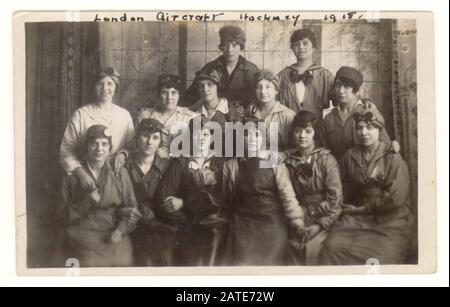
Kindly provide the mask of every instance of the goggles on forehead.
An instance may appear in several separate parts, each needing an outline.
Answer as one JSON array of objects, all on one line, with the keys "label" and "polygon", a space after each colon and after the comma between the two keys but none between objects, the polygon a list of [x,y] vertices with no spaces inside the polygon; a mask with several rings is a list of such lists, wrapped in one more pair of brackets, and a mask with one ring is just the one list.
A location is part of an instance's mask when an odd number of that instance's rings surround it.
[{"label": "goggles on forehead", "polygon": [[181,84],[181,78],[179,76],[167,74],[166,75],[162,75],[159,80],[159,83],[165,83],[172,82],[178,85]]},{"label": "goggles on forehead", "polygon": [[217,71],[213,70],[214,71],[201,72],[197,74],[197,79],[200,80],[208,80],[218,85],[221,79],[221,75]]},{"label": "goggles on forehead", "polygon": [[114,69],[115,68],[109,67],[99,73],[98,75],[99,79],[107,77],[110,77],[117,80],[117,82],[120,78],[120,74]]},{"label": "goggles on forehead", "polygon": [[368,112],[364,114],[359,113],[355,113],[353,116],[354,120],[357,122],[362,121],[371,122],[375,120],[374,114],[372,112]]},{"label": "goggles on forehead", "polygon": [[139,127],[139,131],[146,131],[146,130],[150,131],[161,132],[162,133],[164,128],[162,124],[154,122],[141,122],[140,126]]},{"label": "goggles on forehead", "polygon": [[265,79],[266,80],[271,81],[276,80],[276,78],[271,72],[267,71],[260,71],[256,73],[254,77],[257,82]]}]

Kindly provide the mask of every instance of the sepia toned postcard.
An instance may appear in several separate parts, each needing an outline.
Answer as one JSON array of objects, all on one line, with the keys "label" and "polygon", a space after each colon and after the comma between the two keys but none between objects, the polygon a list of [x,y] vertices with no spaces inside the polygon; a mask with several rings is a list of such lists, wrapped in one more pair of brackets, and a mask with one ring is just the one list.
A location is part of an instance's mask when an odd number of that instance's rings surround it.
[{"label": "sepia toned postcard", "polygon": [[17,274],[21,276],[202,275],[326,275],[369,274],[431,274],[437,270],[436,177],[434,19],[431,12],[343,11],[332,12],[294,11],[161,11],[90,11],[16,12],[14,16],[14,71]]}]

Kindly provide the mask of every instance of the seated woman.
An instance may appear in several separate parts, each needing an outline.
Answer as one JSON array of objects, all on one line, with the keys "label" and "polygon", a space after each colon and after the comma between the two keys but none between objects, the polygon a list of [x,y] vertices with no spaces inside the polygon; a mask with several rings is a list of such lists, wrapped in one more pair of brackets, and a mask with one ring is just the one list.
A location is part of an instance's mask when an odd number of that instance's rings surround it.
[{"label": "seated woman", "polygon": [[157,105],[153,108],[144,108],[139,111],[137,119],[139,124],[143,119],[148,118],[156,119],[164,125],[164,128],[161,141],[161,147],[160,154],[163,153],[168,154],[170,149],[170,143],[175,136],[171,132],[172,127],[182,129],[188,126],[189,122],[196,114],[187,108],[178,106],[181,88],[181,80],[179,76],[170,74],[163,74],[158,79],[157,91],[159,99]]},{"label": "seated woman", "polygon": [[223,222],[220,217],[223,197],[221,192],[222,182],[223,158],[217,158],[210,148],[212,141],[212,135],[206,119],[201,115],[191,120],[189,125],[190,135],[191,156],[185,156],[171,160],[169,167],[162,179],[157,192],[157,197],[164,221],[177,227],[178,237],[175,265],[190,266],[216,265],[216,254],[220,239],[220,226]]},{"label": "seated woman", "polygon": [[[341,207],[342,199],[342,186],[339,171],[339,167],[338,163],[329,150],[321,147],[317,147],[315,141],[315,129],[316,117],[313,113],[306,111],[300,111],[295,117],[292,124],[292,138],[297,148],[286,151],[288,156],[285,163],[289,171],[292,183],[298,199],[305,212],[305,221],[306,225],[304,237],[306,243],[297,245],[300,249],[299,253],[292,253],[291,264],[304,265],[317,265],[319,253],[323,242],[327,236],[328,230],[337,219],[342,211]],[[303,243],[297,242],[294,237],[293,243]]]},{"label": "seated woman", "polygon": [[191,110],[205,117],[209,120],[219,123],[223,128],[226,122],[235,122],[242,121],[244,116],[244,109],[242,106],[231,103],[225,98],[219,97],[218,92],[218,87],[223,77],[220,72],[212,68],[200,72],[196,77],[197,90],[198,90],[200,98],[198,102],[191,106]]},{"label": "seated woman", "polygon": [[325,265],[365,265],[368,259],[373,258],[377,259],[380,264],[404,264],[408,252],[414,221],[410,206],[409,193],[410,181],[407,166],[400,154],[391,152],[390,146],[380,140],[380,132],[384,126],[384,119],[376,108],[366,107],[354,115],[356,125],[355,132],[360,144],[347,151],[342,160],[341,171],[344,190],[344,202],[342,216],[331,229],[320,256],[321,263]]},{"label": "seated woman", "polygon": [[[115,69],[109,67],[99,73],[95,87],[96,101],[77,109],[71,117],[66,127],[60,148],[60,162],[63,169],[68,175],[74,173],[77,177],[84,191],[88,191],[95,188],[95,182],[82,166],[83,153],[85,152],[85,142],[86,132],[90,126],[97,125],[103,125],[107,127],[111,134],[112,138],[112,143],[109,154],[111,159],[115,154],[119,157],[124,155],[118,152],[127,146],[134,139],[134,125],[130,113],[125,109],[113,103],[114,96],[119,86],[120,76]],[[118,168],[115,161],[113,166],[118,176]]]},{"label": "seated woman", "polygon": [[136,144],[137,150],[128,160],[126,166],[131,178],[134,188],[139,210],[142,215],[136,229],[131,236],[134,248],[135,265],[142,266],[172,266],[172,256],[175,243],[175,232],[173,227],[159,220],[156,210],[155,194],[160,181],[167,169],[170,160],[167,158],[162,158],[157,152],[160,147],[164,127],[161,123],[154,119],[143,119],[139,124],[136,136]]},{"label": "seated woman", "polygon": [[262,148],[263,139],[259,130],[257,119],[248,119],[246,124],[250,121],[254,122],[253,129],[248,129],[245,138],[246,158],[234,158],[225,162],[224,169],[223,189],[229,209],[229,226],[225,261],[227,265],[285,265],[287,261],[288,231],[291,226],[298,234],[304,229],[304,213],[297,200],[289,177],[289,173],[285,165],[275,163],[270,154]]},{"label": "seated woman", "polygon": [[[254,76],[254,85],[256,102],[249,105],[246,110],[246,115],[249,117],[254,117],[265,122],[267,130],[266,136],[270,136],[270,128],[273,122],[278,124],[278,150],[283,151],[288,148],[290,131],[292,121],[295,115],[295,112],[280,103],[277,97],[279,89],[278,80],[270,71],[263,69],[257,72]],[[268,138],[268,142],[270,142],[270,138]]]},{"label": "seated woman", "polygon": [[[238,104],[232,103],[225,98],[219,97],[218,94],[219,85],[223,77],[223,76],[220,72],[213,68],[208,68],[198,73],[196,78],[196,82],[200,97],[199,101],[190,108],[199,115],[204,116],[207,120],[219,124],[223,132],[222,139],[223,144],[234,144],[236,136],[236,132],[228,132],[226,128],[226,124],[240,122],[244,119],[244,107]],[[220,154],[227,157],[231,157],[235,156],[235,151],[231,150],[227,151],[224,145]]]},{"label": "seated woman", "polygon": [[65,245],[66,257],[79,259],[81,267],[120,267],[133,265],[133,251],[131,242],[128,235],[134,228],[141,215],[137,209],[137,205],[131,181],[127,171],[123,168],[116,178],[107,161],[112,145],[112,139],[110,133],[104,125],[94,125],[87,130],[85,148],[87,159],[82,163],[83,170],[95,183],[95,188],[87,192],[84,191],[76,175],[66,175],[63,180],[63,216],[62,221],[64,232],[63,236]]}]

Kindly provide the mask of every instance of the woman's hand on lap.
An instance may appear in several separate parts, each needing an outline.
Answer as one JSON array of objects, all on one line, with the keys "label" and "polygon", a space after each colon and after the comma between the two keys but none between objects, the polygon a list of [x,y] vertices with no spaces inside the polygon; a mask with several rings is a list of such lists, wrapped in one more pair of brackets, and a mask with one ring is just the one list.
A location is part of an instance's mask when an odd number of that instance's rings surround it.
[{"label": "woman's hand on lap", "polygon": [[120,243],[122,240],[123,235],[121,231],[118,229],[117,229],[112,232],[110,240],[111,240],[111,243],[116,244]]}]

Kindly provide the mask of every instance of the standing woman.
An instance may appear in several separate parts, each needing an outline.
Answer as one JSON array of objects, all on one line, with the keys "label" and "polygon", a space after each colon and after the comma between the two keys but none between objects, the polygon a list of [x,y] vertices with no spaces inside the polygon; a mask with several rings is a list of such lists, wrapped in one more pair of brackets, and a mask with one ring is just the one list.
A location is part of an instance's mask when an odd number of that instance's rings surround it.
[{"label": "standing woman", "polygon": [[102,125],[94,125],[87,130],[85,138],[85,147],[86,159],[82,163],[83,170],[95,184],[94,188],[88,192],[84,191],[80,181],[76,175],[66,175],[63,180],[63,214],[62,223],[66,257],[65,259],[74,258],[79,260],[81,267],[121,267],[133,265],[133,251],[131,242],[128,235],[134,228],[141,215],[137,209],[137,204],[129,175],[125,169],[121,169],[116,177],[107,161],[113,142],[108,129]]},{"label": "standing woman", "polygon": [[[246,115],[250,117],[254,117],[265,122],[267,130],[266,136],[270,136],[270,129],[272,123],[278,123],[278,150],[283,151],[287,149],[289,144],[289,139],[292,121],[295,115],[295,112],[283,105],[278,101],[279,83],[277,78],[269,70],[261,69],[254,76],[254,85],[256,100],[256,102],[249,105],[246,111]],[[269,137],[267,142],[271,142]]]},{"label": "standing woman", "polygon": [[179,106],[179,102],[181,87],[181,80],[179,76],[170,74],[163,74],[158,79],[157,91],[159,99],[157,105],[153,108],[144,108],[139,111],[138,116],[138,124],[145,118],[151,118],[159,121],[164,125],[164,129],[162,133],[161,146],[165,153],[169,153],[171,141],[177,134],[172,134],[171,131],[172,128],[182,129],[188,126],[189,122],[196,114],[188,109],[189,108]]},{"label": "standing woman", "polygon": [[244,139],[247,154],[246,158],[234,158],[225,162],[224,171],[223,191],[229,206],[230,217],[226,250],[226,265],[286,265],[287,261],[288,233],[290,227],[297,233],[303,232],[304,223],[304,213],[297,200],[289,177],[289,173],[285,165],[273,163],[270,153],[262,148],[263,139],[256,119],[248,119],[254,123],[254,129],[249,129]]},{"label": "standing woman", "polygon": [[[65,172],[69,174],[75,174],[79,181],[83,190],[88,191],[95,187],[95,182],[84,169],[81,162],[83,158],[86,132],[90,126],[97,125],[103,125],[107,127],[112,137],[112,145],[109,158],[111,158],[133,140],[134,136],[134,127],[132,119],[128,111],[120,107],[113,103],[113,98],[119,86],[120,77],[117,71],[112,68],[108,68],[99,73],[95,86],[96,98],[95,102],[84,106],[75,111],[68,123],[64,134],[60,148],[60,162]],[[118,169],[115,164],[114,167],[117,175]],[[126,155],[126,153],[121,153],[117,156]]]},{"label": "standing woman", "polygon": [[344,190],[344,199],[343,212],[341,217],[330,230],[329,236],[325,242],[321,254],[321,262],[325,265],[364,265],[369,258],[376,258],[380,264],[404,264],[407,256],[414,224],[414,220],[410,207],[409,191],[410,181],[408,170],[406,164],[400,154],[391,152],[390,145],[380,141],[380,132],[384,127],[384,119],[376,108],[366,107],[354,115],[356,126],[356,135],[359,142],[345,154],[342,160],[342,178]]},{"label": "standing woman", "polygon": [[166,171],[170,160],[159,155],[158,150],[162,141],[162,136],[164,132],[164,127],[158,120],[145,118],[141,121],[138,127],[136,138],[136,145],[137,151],[131,155],[127,162],[126,167],[130,175],[134,188],[139,210],[142,215],[136,229],[131,236],[134,247],[135,265],[140,266],[171,266],[173,261],[172,259],[175,242],[175,232],[172,226],[161,221],[156,208],[156,204],[155,195],[159,184],[162,177]]},{"label": "standing woman", "polygon": [[291,65],[282,70],[278,75],[280,79],[280,92],[279,94],[281,103],[291,109],[296,113],[302,110],[313,112],[319,121],[323,118],[323,110],[328,109],[330,104],[328,94],[333,87],[334,79],[333,75],[326,69],[314,63],[314,53],[317,47],[316,35],[310,29],[301,29],[292,33],[290,40],[291,48],[298,62]]},{"label": "standing woman", "polygon": [[217,158],[211,149],[212,139],[212,133],[208,126],[208,121],[201,115],[191,120],[189,126],[191,137],[190,141],[191,155],[171,160],[169,167],[162,180],[158,189],[157,196],[164,221],[176,226],[178,230],[178,249],[174,265],[193,266],[216,265],[216,253],[220,239],[220,227],[222,222],[221,218],[223,198],[221,189],[222,185],[223,158]]},{"label": "standing woman", "polygon": [[305,241],[300,248],[300,254],[294,255],[292,264],[313,265],[317,265],[319,254],[322,244],[326,238],[329,229],[338,218],[341,212],[342,196],[342,187],[339,170],[339,166],[337,161],[328,149],[322,147],[316,146],[315,139],[315,126],[316,118],[313,113],[306,111],[301,111],[295,116],[292,126],[292,137],[296,147],[286,152],[288,156],[285,162],[290,174],[291,179],[297,198],[304,209],[305,213],[305,221],[306,225],[304,237]]},{"label": "standing woman", "polygon": [[258,69],[256,65],[242,56],[245,46],[246,39],[244,31],[240,28],[235,26],[225,26],[219,30],[220,40],[219,48],[223,54],[216,59],[206,64],[197,74],[197,76],[190,87],[186,92],[183,102],[190,106],[196,103],[201,97],[198,91],[198,77],[206,71],[215,70],[219,72],[222,76],[218,85],[218,95],[226,99],[234,105],[239,105],[245,107],[251,100],[253,96],[252,89],[252,82],[253,76]]}]

